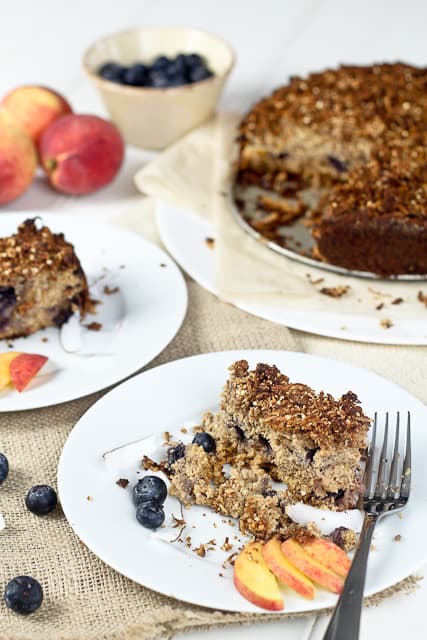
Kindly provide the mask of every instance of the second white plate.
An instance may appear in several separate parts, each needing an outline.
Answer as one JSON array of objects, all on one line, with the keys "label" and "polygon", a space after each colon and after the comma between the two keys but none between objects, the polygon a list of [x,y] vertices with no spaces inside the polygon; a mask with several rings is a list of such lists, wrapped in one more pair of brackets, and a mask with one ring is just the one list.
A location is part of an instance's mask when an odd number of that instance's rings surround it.
[{"label": "second white plate", "polygon": [[[49,213],[42,216],[40,223],[46,224],[53,232],[63,232],[66,239],[73,243],[89,282],[91,296],[101,302],[97,307],[97,313],[85,319],[82,324],[100,323],[98,332],[83,327],[80,335],[78,323],[67,340],[63,333],[71,329],[68,323],[61,330],[52,327],[27,337],[11,340],[13,351],[38,353],[48,356],[49,360],[40,373],[21,394],[10,388],[0,392],[0,412],[32,409],[68,401],[94,392],[118,382],[144,366],[166,347],[181,326],[187,307],[187,294],[185,282],[177,266],[164,252],[141,237],[117,227],[67,215]],[[0,221],[0,236],[7,236],[15,232],[21,221],[39,215],[33,212],[2,214]],[[0,344],[0,351],[10,350],[4,339]]]}]

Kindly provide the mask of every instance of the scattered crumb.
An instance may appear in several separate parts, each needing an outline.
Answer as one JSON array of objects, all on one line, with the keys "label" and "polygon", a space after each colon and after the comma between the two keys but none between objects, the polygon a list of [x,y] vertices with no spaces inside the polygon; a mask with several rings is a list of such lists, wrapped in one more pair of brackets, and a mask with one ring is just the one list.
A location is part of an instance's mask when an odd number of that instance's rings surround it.
[{"label": "scattered crumb", "polygon": [[187,548],[191,548],[191,545],[192,541],[191,536],[187,536],[185,540],[185,541]]},{"label": "scattered crumb", "polygon": [[403,298],[399,297],[397,298],[396,298],[392,301],[391,302],[392,305],[398,305],[402,303],[403,302],[404,302]]},{"label": "scattered crumb", "polygon": [[394,536],[394,540],[396,541],[400,541],[402,537],[400,534],[398,534]]},{"label": "scattered crumb", "polygon": [[391,294],[387,294],[382,292],[378,290],[376,290],[369,286],[368,289],[375,297],[380,298],[391,298],[392,296]]},{"label": "scattered crumb", "polygon": [[189,431],[184,427],[183,427],[180,429],[181,433],[185,434]]},{"label": "scattered crumb", "polygon": [[102,328],[102,323],[101,323],[94,321],[90,323],[83,326],[92,331],[100,331]]},{"label": "scattered crumb", "polygon": [[116,483],[117,485],[124,489],[129,485],[129,480],[125,478],[121,478],[116,481]]},{"label": "scattered crumb", "polygon": [[227,562],[232,566],[234,566],[236,557],[237,557],[238,553],[236,552],[233,553],[227,557],[226,562]]},{"label": "scattered crumb", "polygon": [[417,299],[427,307],[427,294],[425,294],[421,291],[419,291],[417,295]]},{"label": "scattered crumb", "polygon": [[126,267],[126,265],[121,265],[120,264],[119,269],[125,269]]},{"label": "scattered crumb", "polygon": [[344,331],[348,329],[349,328],[345,325],[343,325],[339,328]]},{"label": "scattered crumb", "polygon": [[213,249],[215,245],[215,241],[214,238],[208,237],[204,239],[206,244],[209,249]]},{"label": "scattered crumb", "polygon": [[161,471],[165,473],[167,472],[167,470],[165,462],[158,463],[153,460],[152,459],[145,455],[144,455],[141,462],[141,467],[145,470],[157,471]]},{"label": "scattered crumb", "polygon": [[173,526],[173,528],[181,527],[186,525],[186,523],[185,519],[175,517],[172,513],[172,519],[173,519],[175,523]]},{"label": "scattered crumb", "polygon": [[42,339],[41,337],[41,341],[45,343],[48,342],[48,338],[47,337],[43,337]]},{"label": "scattered crumb", "polygon": [[[218,526],[216,522],[213,523],[214,528],[218,528],[216,527]],[[204,513],[203,515],[205,515]]]},{"label": "scattered crumb", "polygon": [[160,263],[160,267],[165,268],[167,265],[164,263]]},{"label": "scattered crumb", "polygon": [[376,551],[377,549],[376,545],[375,544],[371,544],[370,549],[372,551]]},{"label": "scattered crumb", "polygon": [[323,287],[320,289],[320,293],[324,295],[327,295],[333,298],[340,298],[346,294],[347,294],[350,289],[350,286],[346,285],[338,285],[340,286],[332,287]]},{"label": "scattered crumb", "polygon": [[206,550],[204,545],[202,544],[199,545],[199,546],[193,549],[193,550],[198,556],[203,558],[204,557],[206,556]]},{"label": "scattered crumb", "polygon": [[223,551],[230,551],[233,547],[233,546],[230,542],[228,537],[225,537],[225,539],[223,545],[219,548]]},{"label": "scattered crumb", "polygon": [[380,320],[380,324],[382,328],[387,329],[391,328],[393,326],[393,322],[389,319],[388,318],[384,318]]},{"label": "scattered crumb", "polygon": [[14,344],[8,341],[7,344],[8,348],[14,349],[12,348],[14,348]]},{"label": "scattered crumb", "polygon": [[308,273],[307,272],[306,276],[311,285],[315,285],[322,284],[320,283],[324,282],[324,278],[322,277],[315,279],[314,280],[312,274]]},{"label": "scattered crumb", "polygon": [[218,577],[223,577],[225,576],[221,573],[217,574],[220,576]]},{"label": "scattered crumb", "polygon": [[171,439],[171,436],[169,432],[167,431],[166,430],[163,434],[163,437],[166,442],[169,443]]},{"label": "scattered crumb", "polygon": [[89,495],[89,496],[86,497],[87,501],[92,501],[93,499],[93,497]]},{"label": "scattered crumb", "polygon": [[403,513],[399,512],[397,515],[399,519],[403,519],[404,517]]},{"label": "scattered crumb", "polygon": [[375,306],[376,310],[380,310],[383,309],[384,305],[384,303],[383,302],[379,303],[376,307]]},{"label": "scattered crumb", "polygon": [[107,295],[112,295],[118,292],[120,289],[118,286],[111,288],[107,285],[105,285],[103,289],[103,292]]}]

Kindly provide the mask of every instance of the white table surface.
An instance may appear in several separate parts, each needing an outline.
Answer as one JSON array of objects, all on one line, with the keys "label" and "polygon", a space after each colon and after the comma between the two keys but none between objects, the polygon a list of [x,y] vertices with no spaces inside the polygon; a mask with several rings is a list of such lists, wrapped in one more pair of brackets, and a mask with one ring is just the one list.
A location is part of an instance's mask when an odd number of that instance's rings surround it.
[{"label": "white table surface", "polygon": [[[3,0],[0,24],[0,96],[18,85],[30,83],[48,85],[65,95],[76,112],[106,115],[101,102],[81,69],[82,52],[98,37],[117,30],[135,26],[180,25],[201,27],[223,36],[232,44],[237,54],[237,63],[220,103],[223,109],[245,110],[260,97],[286,81],[288,76],[343,63],[365,63],[400,60],[422,65],[427,63],[426,35],[427,3],[423,0],[275,0],[81,0],[13,0],[9,2]],[[131,180],[135,171],[152,157],[151,153],[128,147],[125,164],[116,180],[100,192],[81,198],[66,197],[52,191],[41,178],[18,200],[2,208],[0,212],[29,210],[70,212],[102,220],[113,218],[137,205],[139,196]],[[363,611],[361,639],[370,640],[383,636],[388,640],[425,639],[424,613],[427,603],[427,587],[424,580],[416,594],[394,596],[378,607]],[[270,640],[321,640],[326,621],[321,616],[316,619],[290,621],[183,634],[174,637],[188,640],[229,639],[243,638],[250,640],[266,634]]]}]

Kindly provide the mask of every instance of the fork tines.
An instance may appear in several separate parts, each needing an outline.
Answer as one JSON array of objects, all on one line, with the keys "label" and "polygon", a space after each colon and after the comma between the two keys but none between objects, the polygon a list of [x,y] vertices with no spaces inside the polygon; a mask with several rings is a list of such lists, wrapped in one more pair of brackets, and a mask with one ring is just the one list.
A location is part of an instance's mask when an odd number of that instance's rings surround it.
[{"label": "fork tines", "polygon": [[402,498],[406,500],[409,496],[411,476],[411,428],[410,411],[407,412],[406,436],[404,448],[400,446],[400,412],[396,413],[394,436],[393,455],[390,465],[388,462],[389,413],[385,413],[384,432],[377,472],[374,468],[377,434],[378,428],[378,414],[375,412],[372,436],[368,451],[368,458],[365,470],[365,498],[392,499]]}]

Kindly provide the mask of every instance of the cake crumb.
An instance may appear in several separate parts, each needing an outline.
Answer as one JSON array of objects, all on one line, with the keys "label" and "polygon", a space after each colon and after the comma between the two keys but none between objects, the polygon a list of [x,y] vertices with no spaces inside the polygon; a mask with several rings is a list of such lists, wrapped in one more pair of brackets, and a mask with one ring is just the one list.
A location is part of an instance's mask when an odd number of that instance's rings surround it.
[{"label": "cake crumb", "polygon": [[323,287],[320,289],[320,293],[324,295],[328,295],[329,297],[336,298],[340,298],[347,294],[350,289],[350,286],[346,285],[339,285],[335,287]]},{"label": "cake crumb", "polygon": [[211,237],[206,237],[205,240],[205,242],[207,246],[209,249],[213,249],[215,245],[215,239]]},{"label": "cake crumb", "polygon": [[427,307],[427,294],[425,294],[420,290],[417,295],[417,299]]},{"label": "cake crumb", "polygon": [[183,427],[180,429],[181,433],[185,434],[189,431],[184,427]]},{"label": "cake crumb", "polygon": [[89,495],[86,497],[87,501],[92,501],[93,499],[93,497]]},{"label": "cake crumb", "polygon": [[171,440],[171,436],[169,432],[167,431],[166,430],[163,434],[163,438],[165,441],[168,445]]},{"label": "cake crumb", "polygon": [[125,478],[119,478],[116,482],[117,485],[124,489],[129,485],[129,480]]},{"label": "cake crumb", "polygon": [[380,320],[380,326],[385,329],[388,329],[392,327],[393,326],[393,322],[388,318],[384,318]]},{"label": "cake crumb", "polygon": [[396,298],[392,301],[391,302],[392,305],[398,305],[405,301],[404,300],[404,299],[400,297]]},{"label": "cake crumb", "polygon": [[230,542],[228,537],[225,537],[225,539],[223,545],[219,548],[223,551],[230,551],[233,547],[233,546]]},{"label": "cake crumb", "polygon": [[204,545],[202,544],[199,545],[199,546],[193,549],[193,550],[198,556],[203,558],[204,557],[206,556],[206,550]]},{"label": "cake crumb", "polygon": [[85,325],[84,325],[87,329],[93,331],[97,331],[97,332],[101,330],[103,325],[99,322],[94,321],[90,323]]},{"label": "cake crumb", "polygon": [[158,265],[162,268],[165,268],[167,265],[164,263],[160,263],[160,265]]},{"label": "cake crumb", "polygon": [[400,541],[402,538],[403,537],[399,534],[398,534],[394,536],[394,540],[396,541]]},{"label": "cake crumb", "polygon": [[384,306],[384,304],[385,303],[381,302],[375,307],[377,311],[378,310],[382,310]]},{"label": "cake crumb", "polygon": [[322,277],[320,277],[316,279],[313,278],[312,274],[308,273],[307,272],[306,276],[311,285],[316,285],[320,284],[324,282],[324,278]]},{"label": "cake crumb", "polygon": [[41,341],[45,343],[48,342],[48,338],[47,337],[43,337],[42,336]]},{"label": "cake crumb", "polygon": [[112,288],[107,285],[105,285],[103,289],[103,292],[107,295],[112,295],[118,292],[121,289],[117,286]]}]

